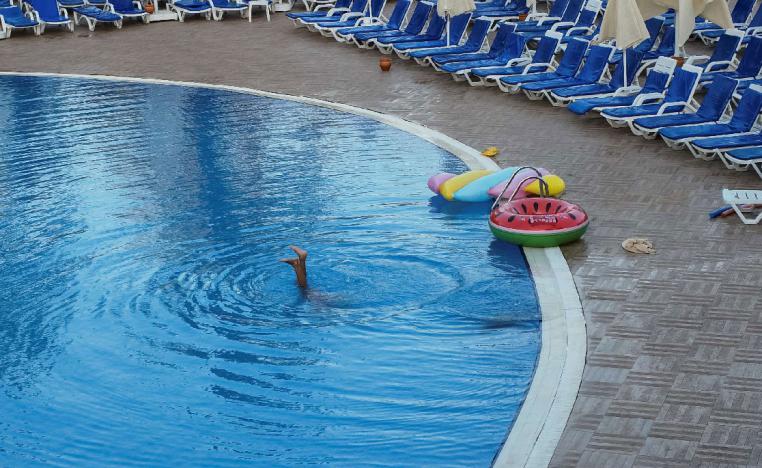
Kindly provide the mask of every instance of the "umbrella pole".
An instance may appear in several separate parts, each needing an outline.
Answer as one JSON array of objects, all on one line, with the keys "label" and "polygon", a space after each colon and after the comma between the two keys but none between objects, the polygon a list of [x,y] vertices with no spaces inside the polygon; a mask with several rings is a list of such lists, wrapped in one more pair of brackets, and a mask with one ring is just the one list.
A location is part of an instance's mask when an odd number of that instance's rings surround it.
[{"label": "umbrella pole", "polygon": [[622,50],[623,65],[624,77],[623,75],[624,81],[624,86],[626,89],[629,85],[628,81],[627,64],[627,56],[626,52],[626,48]]},{"label": "umbrella pole", "polygon": [[446,15],[446,34],[447,46],[451,45],[450,44],[450,18],[449,11]]}]

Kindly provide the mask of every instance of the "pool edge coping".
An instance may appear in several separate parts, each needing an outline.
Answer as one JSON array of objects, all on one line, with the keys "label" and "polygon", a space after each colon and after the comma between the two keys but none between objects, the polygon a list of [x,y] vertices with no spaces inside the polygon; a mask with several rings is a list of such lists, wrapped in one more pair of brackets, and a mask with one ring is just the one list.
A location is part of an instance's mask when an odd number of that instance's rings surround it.
[{"label": "pool edge coping", "polygon": [[[585,322],[580,299],[569,267],[559,247],[541,249],[524,247],[524,251],[535,285],[542,317],[540,354],[530,388],[513,426],[493,461],[494,467],[540,467],[549,465],[572,410],[581,382],[587,350]],[[64,77],[158,84],[217,89],[308,104],[370,118],[421,138],[455,155],[471,169],[488,169],[495,170],[500,168],[494,161],[483,156],[475,149],[449,136],[420,124],[400,117],[346,104],[298,95],[293,95],[236,86],[150,78],[60,73],[0,71],[0,75]]]}]

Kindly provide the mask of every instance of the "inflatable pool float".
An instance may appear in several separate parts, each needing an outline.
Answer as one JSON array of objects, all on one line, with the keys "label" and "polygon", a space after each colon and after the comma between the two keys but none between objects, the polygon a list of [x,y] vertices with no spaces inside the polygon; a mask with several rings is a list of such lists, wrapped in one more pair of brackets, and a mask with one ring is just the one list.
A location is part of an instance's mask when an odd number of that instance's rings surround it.
[{"label": "inflatable pool float", "polygon": [[[542,180],[546,181],[549,195],[553,197],[556,197],[562,194],[565,190],[565,182],[558,175],[549,174],[547,175],[543,175]],[[526,193],[540,196],[542,193],[539,180],[535,180],[526,186],[524,190]]]},{"label": "inflatable pool float", "polygon": [[[577,205],[560,199],[552,198],[548,195],[550,188],[549,184],[536,168],[521,168],[530,170],[537,174],[525,178],[517,185],[512,184],[522,170],[520,170],[509,180],[493,204],[489,219],[489,226],[494,236],[500,240],[525,247],[554,247],[576,241],[584,235],[588,227],[589,221],[588,215]],[[536,180],[541,197],[514,199],[522,186],[529,180]],[[507,200],[503,199],[504,192],[512,185],[516,187]]]},{"label": "inflatable pool float", "polygon": [[454,194],[454,200],[464,202],[489,202],[491,198],[488,192],[490,188],[499,183],[504,182],[515,174],[518,169],[517,167],[509,167],[493,173],[479,178],[468,184],[463,187]]},{"label": "inflatable pool float", "polygon": [[471,170],[458,175],[443,182],[439,187],[439,194],[449,201],[453,201],[455,192],[456,192],[470,183],[480,178],[495,172],[490,170]]},{"label": "inflatable pool float", "polygon": [[521,190],[518,191],[517,196],[521,198],[527,196],[524,189],[532,183],[532,179],[527,180],[528,177],[538,174],[543,176],[549,174],[549,170],[542,168],[534,168],[524,167],[515,172],[512,181],[508,180],[501,181],[488,190],[488,195],[492,198],[499,198],[501,191],[509,195],[515,191],[518,186]]},{"label": "inflatable pool float", "polygon": [[588,228],[589,220],[587,214],[577,205],[563,200],[552,198],[539,197],[513,200],[499,203],[491,212],[489,222],[490,228],[494,236],[503,241],[518,245],[529,247],[554,247],[575,241],[582,237]]},{"label": "inflatable pool float", "polygon": [[444,172],[430,177],[427,184],[429,189],[436,194],[439,194],[439,188],[442,183],[456,176],[456,174],[448,173]]}]

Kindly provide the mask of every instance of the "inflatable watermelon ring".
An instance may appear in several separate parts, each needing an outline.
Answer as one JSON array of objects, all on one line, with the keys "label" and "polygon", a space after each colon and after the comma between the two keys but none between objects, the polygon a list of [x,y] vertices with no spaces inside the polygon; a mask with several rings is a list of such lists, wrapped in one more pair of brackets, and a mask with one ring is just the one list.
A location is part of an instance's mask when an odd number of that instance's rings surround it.
[{"label": "inflatable watermelon ring", "polygon": [[589,222],[588,216],[579,206],[563,200],[540,197],[513,200],[497,204],[491,211],[489,222],[490,228],[494,236],[499,239],[514,244],[530,247],[554,247],[578,240],[586,232]]}]

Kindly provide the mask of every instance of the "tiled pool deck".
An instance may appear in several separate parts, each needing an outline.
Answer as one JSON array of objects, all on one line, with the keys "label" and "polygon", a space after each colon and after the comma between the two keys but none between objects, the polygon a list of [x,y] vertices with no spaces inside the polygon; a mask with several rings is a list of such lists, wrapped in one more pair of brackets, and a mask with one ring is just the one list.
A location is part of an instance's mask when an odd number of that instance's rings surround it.
[{"label": "tiled pool deck", "polygon": [[[589,352],[581,390],[570,420],[554,456],[552,466],[610,467],[756,466],[762,463],[762,227],[742,225],[736,218],[708,221],[707,212],[721,204],[721,188],[762,188],[756,174],[727,171],[721,163],[694,160],[688,152],[674,152],[658,141],[646,141],[623,130],[613,130],[600,120],[578,118],[567,111],[491,89],[472,88],[416,64],[395,60],[390,74],[378,71],[378,53],[342,45],[303,30],[294,30],[284,16],[277,14],[269,25],[260,14],[252,24],[232,16],[221,23],[191,20],[185,23],[127,24],[120,32],[101,24],[93,34],[81,27],[73,34],[51,29],[41,38],[19,32],[10,40],[0,41],[0,71],[50,72],[131,76],[225,84],[314,97],[363,107],[416,121],[478,148],[495,145],[501,148],[500,165],[534,164],[547,167],[567,178],[567,198],[583,205],[592,216],[592,226],[584,241],[564,249],[581,297],[588,326]],[[656,244],[657,254],[637,256],[622,251],[620,241],[633,236],[647,237]]]}]

